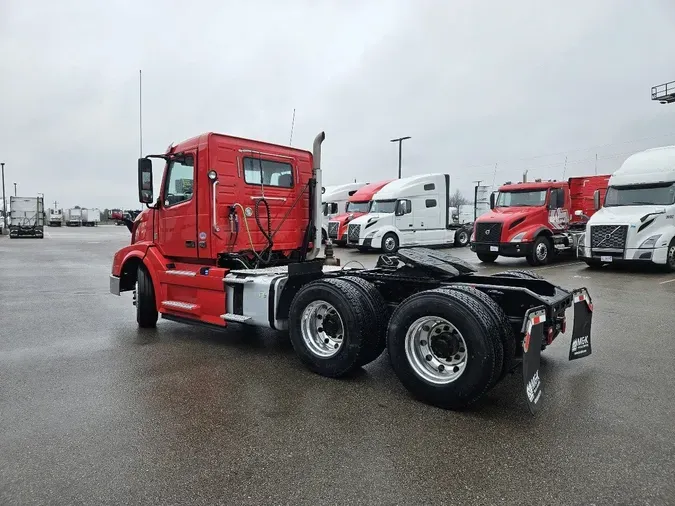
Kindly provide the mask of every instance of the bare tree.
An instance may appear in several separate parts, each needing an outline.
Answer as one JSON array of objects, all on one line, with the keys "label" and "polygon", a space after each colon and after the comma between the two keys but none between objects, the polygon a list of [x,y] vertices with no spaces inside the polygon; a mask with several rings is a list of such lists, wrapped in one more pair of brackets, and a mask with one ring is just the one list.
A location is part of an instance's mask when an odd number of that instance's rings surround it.
[{"label": "bare tree", "polygon": [[459,208],[460,205],[464,205],[470,203],[468,199],[462,195],[461,191],[458,188],[450,197],[449,202],[449,206]]}]

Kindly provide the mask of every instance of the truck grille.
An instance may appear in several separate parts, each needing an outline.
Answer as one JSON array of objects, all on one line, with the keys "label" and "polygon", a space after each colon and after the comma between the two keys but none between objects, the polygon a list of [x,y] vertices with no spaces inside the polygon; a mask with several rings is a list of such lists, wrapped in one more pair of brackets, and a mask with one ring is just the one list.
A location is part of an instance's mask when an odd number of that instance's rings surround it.
[{"label": "truck grille", "polygon": [[348,231],[348,242],[353,243],[358,243],[359,241],[361,224],[349,224]]},{"label": "truck grille", "polygon": [[338,239],[339,222],[334,221],[330,221],[328,224],[328,237],[332,239]]},{"label": "truck grille", "polygon": [[619,249],[623,250],[625,247],[628,225],[621,225],[617,226],[613,225],[598,225],[596,226],[591,226],[591,248],[604,248]]},{"label": "truck grille", "polygon": [[500,242],[502,227],[502,223],[484,223],[480,222],[476,224],[475,242],[491,243],[495,243],[495,244]]}]

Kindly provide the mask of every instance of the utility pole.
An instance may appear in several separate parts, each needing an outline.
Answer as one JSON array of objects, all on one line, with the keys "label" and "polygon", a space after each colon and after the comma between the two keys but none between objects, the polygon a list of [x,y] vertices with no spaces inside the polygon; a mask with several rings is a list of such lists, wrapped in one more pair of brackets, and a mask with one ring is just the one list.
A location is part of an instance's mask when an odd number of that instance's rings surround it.
[{"label": "utility pole", "polygon": [[3,234],[6,229],[7,227],[7,215],[6,204],[5,183],[4,170],[5,162],[1,162],[0,164],[2,172],[2,187],[3,209]]},{"label": "utility pole", "polygon": [[398,138],[395,139],[391,139],[390,143],[391,142],[398,142],[399,146],[398,168],[398,177],[400,180],[402,173],[401,175],[402,163],[402,143],[403,141],[411,138],[410,136],[407,136]]},{"label": "utility pole", "polygon": [[140,152],[139,156],[143,158],[143,137],[142,114],[142,70],[139,70],[139,144]]}]

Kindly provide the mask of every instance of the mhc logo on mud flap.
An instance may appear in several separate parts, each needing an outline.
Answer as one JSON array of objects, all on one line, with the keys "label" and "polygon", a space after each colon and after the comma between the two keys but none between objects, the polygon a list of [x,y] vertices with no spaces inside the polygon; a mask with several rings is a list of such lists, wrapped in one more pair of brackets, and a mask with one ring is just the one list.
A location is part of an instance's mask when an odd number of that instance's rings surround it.
[{"label": "mhc logo on mud flap", "polygon": [[571,350],[573,354],[578,354],[586,351],[589,345],[589,340],[588,336],[583,336],[573,340],[571,346]]},{"label": "mhc logo on mud flap", "polygon": [[549,211],[548,220],[552,228],[557,229],[564,229],[568,227],[569,221],[569,215],[567,209],[561,208],[557,208]]},{"label": "mhc logo on mud flap", "polygon": [[527,384],[526,389],[526,393],[529,400],[535,404],[538,402],[541,395],[540,387],[541,383],[538,369],[533,376]]}]

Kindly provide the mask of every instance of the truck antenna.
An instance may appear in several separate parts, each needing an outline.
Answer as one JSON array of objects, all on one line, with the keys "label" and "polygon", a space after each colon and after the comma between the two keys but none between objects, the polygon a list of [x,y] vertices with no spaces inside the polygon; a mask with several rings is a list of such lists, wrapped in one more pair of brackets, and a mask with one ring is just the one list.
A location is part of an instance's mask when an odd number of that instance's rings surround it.
[{"label": "truck antenna", "polygon": [[142,70],[139,70],[139,131],[140,157],[143,157],[143,142],[142,119]]},{"label": "truck antenna", "polygon": [[292,117],[292,121],[290,135],[289,146],[293,145],[292,144],[292,140],[294,127],[295,114],[296,110],[294,107]]}]

